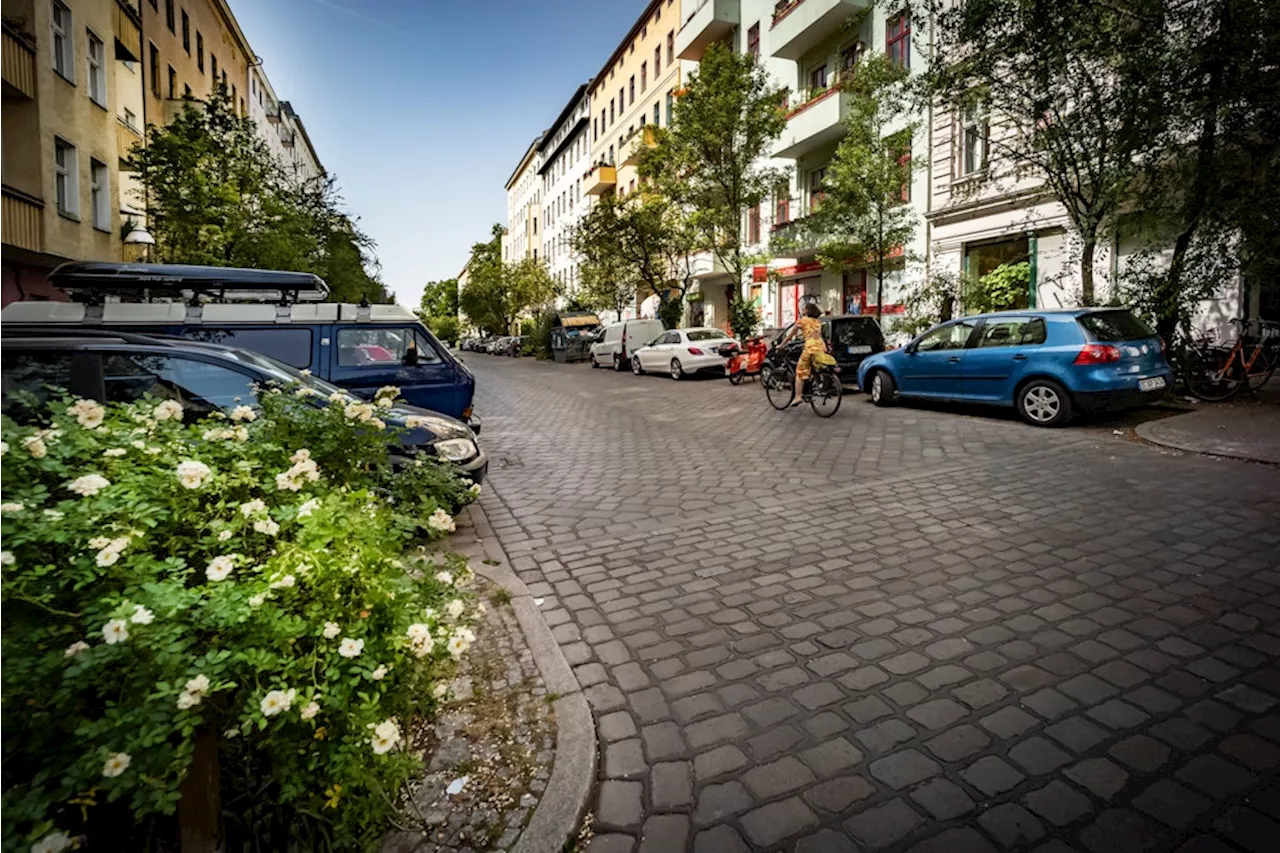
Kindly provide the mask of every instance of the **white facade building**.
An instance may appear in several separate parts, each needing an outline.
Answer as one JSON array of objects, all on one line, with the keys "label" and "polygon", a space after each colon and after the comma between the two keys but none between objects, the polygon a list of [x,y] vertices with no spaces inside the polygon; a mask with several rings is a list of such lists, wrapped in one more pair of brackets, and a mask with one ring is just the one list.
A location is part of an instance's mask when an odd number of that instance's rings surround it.
[{"label": "white facade building", "polygon": [[514,262],[529,257],[536,259],[546,255],[540,254],[542,235],[540,224],[541,215],[542,181],[538,171],[541,165],[540,144],[545,135],[541,134],[532,141],[506,184],[508,206],[507,231],[502,240],[503,261]]},{"label": "white facade building", "polygon": [[284,166],[297,181],[304,182],[324,176],[325,171],[306,132],[301,119],[289,103],[278,99],[261,65],[252,65],[249,70],[249,89],[248,112],[260,137],[264,140],[275,159]]},{"label": "white facade building", "polygon": [[589,138],[590,108],[588,85],[579,86],[551,127],[543,136],[537,152],[542,164],[537,168],[542,182],[542,257],[546,258],[551,276],[558,284],[563,299],[572,297],[578,286],[578,259],[570,244],[573,229],[586,208],[582,193],[582,181],[590,164],[590,142]]}]

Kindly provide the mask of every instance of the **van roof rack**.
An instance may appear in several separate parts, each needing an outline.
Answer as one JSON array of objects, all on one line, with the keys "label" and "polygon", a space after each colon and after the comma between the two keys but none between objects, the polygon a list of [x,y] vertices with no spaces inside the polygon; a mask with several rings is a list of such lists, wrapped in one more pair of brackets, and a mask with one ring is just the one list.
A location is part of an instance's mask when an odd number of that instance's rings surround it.
[{"label": "van roof rack", "polygon": [[329,295],[329,287],[320,277],[309,273],[173,264],[140,264],[101,262],[71,262],[59,266],[49,276],[50,282],[65,291],[85,297],[82,301],[100,302],[107,294],[144,300],[182,298],[192,302],[209,301],[272,302],[284,305],[300,302],[321,302]]}]

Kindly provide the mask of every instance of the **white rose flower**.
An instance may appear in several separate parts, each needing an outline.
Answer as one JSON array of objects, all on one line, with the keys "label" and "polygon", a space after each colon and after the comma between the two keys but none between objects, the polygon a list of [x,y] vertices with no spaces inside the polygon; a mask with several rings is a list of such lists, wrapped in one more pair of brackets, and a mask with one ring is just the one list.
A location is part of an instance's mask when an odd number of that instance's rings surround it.
[{"label": "white rose flower", "polygon": [[181,692],[176,701],[176,707],[180,710],[187,710],[200,704],[202,700],[202,696],[196,694],[188,691]]},{"label": "white rose flower", "polygon": [[246,442],[249,438],[249,434],[247,428],[241,426],[234,429],[232,435],[237,442]]},{"label": "white rose flower", "polygon": [[447,648],[449,652],[455,660],[459,658],[468,651],[470,644],[464,637],[455,635],[448,641]]},{"label": "white rose flower", "polygon": [[80,425],[88,429],[95,429],[101,424],[105,416],[105,407],[94,401],[80,398],[76,403],[67,408],[66,414],[74,416]]},{"label": "white rose flower", "polygon": [[220,531],[217,537],[218,541],[224,542],[230,539],[233,535],[233,531],[229,529],[225,529]]},{"label": "white rose flower", "polygon": [[473,497],[477,497],[481,494],[482,488],[479,483],[473,483],[469,486],[468,491]]},{"label": "white rose flower", "polygon": [[440,571],[435,576],[436,580],[445,585],[452,585],[454,579],[452,573],[448,571]]},{"label": "white rose flower", "polygon": [[357,658],[362,652],[364,645],[364,639],[352,639],[354,638],[344,638],[340,643],[338,651],[339,655],[349,659]]},{"label": "white rose flower", "polygon": [[310,369],[302,369],[298,372],[304,376],[309,376],[312,374],[311,373]]},{"label": "white rose flower", "polygon": [[60,521],[64,519],[66,513],[53,509],[47,509],[43,511],[43,515],[51,521]]},{"label": "white rose flower", "polygon": [[292,469],[276,476],[276,485],[278,490],[284,490],[297,492],[301,490],[302,484],[293,474]]},{"label": "white rose flower", "polygon": [[157,422],[172,420],[178,421],[182,420],[184,412],[181,403],[171,400],[166,400],[157,405],[153,411],[152,415]]},{"label": "white rose flower", "polygon": [[389,719],[375,726],[372,742],[372,747],[375,754],[385,754],[395,747],[401,741],[401,735],[398,727],[394,721]]},{"label": "white rose flower", "polygon": [[109,778],[117,777],[124,773],[131,763],[131,756],[127,753],[111,753],[105,763],[102,775]]},{"label": "white rose flower", "polygon": [[375,417],[370,419],[366,422],[376,430],[383,431],[386,427],[386,423],[380,419]]},{"label": "white rose flower", "polygon": [[88,547],[92,549],[101,549],[109,547],[112,540],[108,537],[100,536],[89,539]]},{"label": "white rose flower", "polygon": [[257,514],[265,513],[269,507],[260,499],[256,499],[243,503],[239,508],[240,513],[247,518]]},{"label": "white rose flower", "polygon": [[32,436],[23,440],[23,445],[32,457],[37,459],[44,458],[47,454],[47,447],[43,440],[38,436]]},{"label": "white rose flower", "polygon": [[430,627],[422,623],[416,623],[410,625],[407,630],[407,636],[413,641],[417,641],[430,638]]},{"label": "white rose flower", "polygon": [[430,654],[434,650],[435,641],[429,634],[423,638],[412,640],[411,645],[415,657],[422,658]]},{"label": "white rose flower", "polygon": [[0,565],[7,566],[11,566],[17,563],[11,551],[5,550],[0,552]]},{"label": "white rose flower", "polygon": [[442,509],[437,508],[428,519],[427,526],[432,529],[443,532],[453,532],[456,528],[455,523],[451,516]]},{"label": "white rose flower", "polygon": [[338,624],[330,621],[325,623],[323,630],[323,636],[327,639],[333,639],[339,634],[341,630]]},{"label": "white rose flower", "polygon": [[258,594],[250,597],[249,602],[250,606],[256,608],[262,606],[266,600],[266,596],[263,594]]},{"label": "white rose flower", "polygon": [[396,386],[391,386],[389,385],[379,388],[375,395],[375,398],[382,398],[386,397],[394,400],[396,398],[400,395],[400,388]]},{"label": "white rose flower", "polygon": [[139,440],[135,440],[131,442],[131,446],[138,450],[144,450],[146,446],[144,441]]},{"label": "white rose flower", "polygon": [[0,505],[0,513],[8,514],[22,512],[25,508],[23,503],[17,502],[7,502]]},{"label": "white rose flower", "polygon": [[163,448],[156,446],[147,446],[144,452],[150,455],[159,455],[163,452]]},{"label": "white rose flower", "polygon": [[9,449],[8,442],[0,441],[0,456],[6,455]]},{"label": "white rose flower", "polygon": [[145,625],[150,624],[154,621],[154,613],[144,606],[138,605],[129,620],[135,624]]},{"label": "white rose flower", "polygon": [[195,694],[198,696],[204,696],[208,691],[211,685],[209,678],[205,674],[200,674],[195,677],[188,680],[184,686],[186,692]]},{"label": "white rose flower", "polygon": [[313,701],[304,706],[300,711],[300,716],[302,720],[309,720],[313,718],[318,714],[320,707],[317,702]]},{"label": "white rose flower", "polygon": [[294,575],[290,574],[287,574],[270,584],[271,589],[291,588],[296,585],[296,579]]},{"label": "white rose flower", "polygon": [[387,667],[384,665],[379,665],[371,674],[371,678],[376,681],[379,681],[383,679],[387,673]]},{"label": "white rose flower", "polygon": [[306,447],[298,450],[290,456],[290,461],[295,464],[309,460],[311,457],[311,452]]},{"label": "white rose flower", "polygon": [[288,710],[292,704],[296,695],[296,689],[274,690],[268,692],[261,701],[260,710],[266,716],[271,717]]},{"label": "white rose flower", "polygon": [[128,626],[125,620],[121,619],[114,619],[107,622],[103,629],[103,634],[106,644],[112,645],[127,641],[129,636]]},{"label": "white rose flower", "polygon": [[107,479],[97,474],[93,474],[80,477],[68,484],[68,489],[82,496],[87,497],[93,496],[111,485]]},{"label": "white rose flower", "polygon": [[72,839],[67,834],[60,831],[56,831],[47,835],[35,843],[30,849],[31,853],[62,853],[72,846]]},{"label": "white rose flower", "polygon": [[456,619],[462,616],[465,609],[464,603],[459,599],[454,599],[448,603],[445,609],[450,617]]},{"label": "white rose flower", "polygon": [[218,582],[226,579],[232,572],[234,568],[234,557],[230,555],[222,555],[212,559],[207,565],[206,570],[206,576],[209,581],[214,582]]},{"label": "white rose flower", "polygon": [[270,536],[276,536],[279,531],[279,524],[270,518],[259,520],[254,522],[253,529],[258,532]]},{"label": "white rose flower", "polygon": [[459,627],[455,629],[455,635],[464,638],[469,644],[475,642],[476,638],[475,634],[471,629],[464,627]]},{"label": "white rose flower", "polygon": [[310,517],[319,505],[319,501],[313,498],[308,500],[299,506],[297,515],[301,518]]},{"label": "white rose flower", "polygon": [[375,404],[378,408],[389,409],[394,405],[394,399],[387,397],[381,397],[376,400]]},{"label": "white rose flower", "polygon": [[64,653],[64,657],[70,658],[78,656],[91,648],[89,644],[83,641],[76,641],[67,647]]},{"label": "white rose flower", "polygon": [[109,448],[102,453],[103,457],[120,457],[126,455],[127,451],[123,448]]},{"label": "white rose flower", "polygon": [[438,700],[442,699],[448,694],[448,685],[442,682],[437,684],[433,689],[432,693],[434,698]]},{"label": "white rose flower", "polygon": [[181,484],[187,489],[198,489],[208,482],[212,475],[211,469],[203,463],[191,460],[184,460],[177,467],[175,472]]},{"label": "white rose flower", "polygon": [[428,418],[423,416],[411,415],[404,418],[405,426],[410,429],[414,429],[426,427],[428,424]]},{"label": "white rose flower", "polygon": [[241,405],[234,408],[230,415],[231,420],[239,422],[251,422],[255,420],[257,416],[255,411],[250,406]]}]

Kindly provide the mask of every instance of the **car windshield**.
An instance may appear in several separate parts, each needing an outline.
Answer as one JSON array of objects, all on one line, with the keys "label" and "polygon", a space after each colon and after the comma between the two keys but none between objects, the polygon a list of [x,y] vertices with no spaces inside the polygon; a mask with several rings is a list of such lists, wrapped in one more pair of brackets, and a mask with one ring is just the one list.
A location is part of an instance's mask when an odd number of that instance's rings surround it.
[{"label": "car windshield", "polygon": [[687,332],[686,335],[689,341],[705,341],[710,340],[723,339],[727,337],[724,333],[718,330],[706,329],[695,329]]},{"label": "car windshield", "polygon": [[255,367],[282,383],[297,383],[316,391],[327,397],[337,393],[351,400],[358,399],[349,392],[288,365],[260,354],[245,350],[225,350],[224,355]]},{"label": "car windshield", "polygon": [[883,340],[883,336],[874,320],[842,320],[832,321],[831,328],[834,343],[838,346],[879,345]]},{"label": "car windshield", "polygon": [[1152,338],[1157,335],[1148,325],[1127,310],[1109,310],[1085,314],[1079,318],[1080,325],[1085,328],[1095,341],[1112,342]]}]

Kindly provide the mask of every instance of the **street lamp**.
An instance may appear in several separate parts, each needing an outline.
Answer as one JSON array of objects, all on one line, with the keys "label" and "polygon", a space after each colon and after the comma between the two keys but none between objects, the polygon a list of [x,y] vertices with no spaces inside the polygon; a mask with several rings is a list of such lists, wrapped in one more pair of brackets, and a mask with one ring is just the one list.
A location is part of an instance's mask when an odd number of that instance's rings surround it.
[{"label": "street lamp", "polygon": [[135,225],[135,227],[128,231],[123,238],[124,245],[128,246],[139,247],[140,259],[145,261],[148,260],[149,251],[149,247],[154,245],[156,241],[153,235],[144,227],[140,225]]}]

